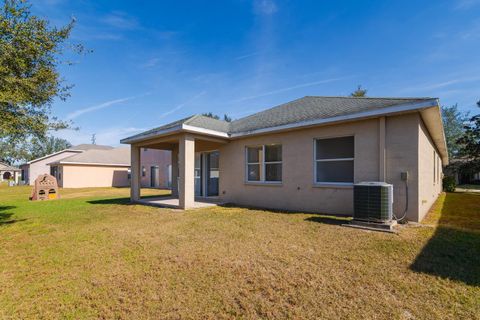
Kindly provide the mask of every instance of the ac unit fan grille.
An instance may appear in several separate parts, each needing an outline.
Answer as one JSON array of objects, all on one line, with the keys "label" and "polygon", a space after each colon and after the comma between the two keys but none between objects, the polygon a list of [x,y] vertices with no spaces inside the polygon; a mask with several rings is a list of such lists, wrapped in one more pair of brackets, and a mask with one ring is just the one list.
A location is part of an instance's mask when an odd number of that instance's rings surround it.
[{"label": "ac unit fan grille", "polygon": [[354,218],[358,220],[375,221],[386,221],[391,220],[389,188],[384,186],[376,186],[354,185]]}]

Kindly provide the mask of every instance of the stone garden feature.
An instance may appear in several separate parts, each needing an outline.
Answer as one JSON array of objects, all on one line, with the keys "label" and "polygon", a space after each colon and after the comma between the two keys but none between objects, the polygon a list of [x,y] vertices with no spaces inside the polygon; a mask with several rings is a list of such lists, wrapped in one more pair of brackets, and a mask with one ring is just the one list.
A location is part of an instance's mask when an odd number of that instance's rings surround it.
[{"label": "stone garden feature", "polygon": [[35,181],[30,200],[50,200],[59,198],[58,187],[57,181],[55,177],[47,174],[44,174],[37,177]]}]

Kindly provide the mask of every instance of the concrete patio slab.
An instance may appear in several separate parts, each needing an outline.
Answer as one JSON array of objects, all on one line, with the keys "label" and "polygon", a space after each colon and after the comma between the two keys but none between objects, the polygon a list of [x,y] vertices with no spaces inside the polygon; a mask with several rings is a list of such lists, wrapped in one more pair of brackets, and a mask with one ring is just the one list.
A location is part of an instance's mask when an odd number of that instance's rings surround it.
[{"label": "concrete patio slab", "polygon": [[[136,203],[147,205],[167,208],[180,209],[179,203],[179,199],[176,197],[154,197],[150,198],[144,198],[136,201]],[[194,206],[189,209],[203,208],[216,206],[222,204],[218,199],[214,198],[199,198],[195,198]]]}]

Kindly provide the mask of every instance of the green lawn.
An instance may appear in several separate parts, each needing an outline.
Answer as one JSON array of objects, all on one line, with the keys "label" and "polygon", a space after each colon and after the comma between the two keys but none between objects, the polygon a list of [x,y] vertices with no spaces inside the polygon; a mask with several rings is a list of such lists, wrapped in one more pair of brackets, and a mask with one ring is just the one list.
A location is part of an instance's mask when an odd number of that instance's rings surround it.
[{"label": "green lawn", "polygon": [[219,207],[186,211],[171,210],[128,204],[128,189],[95,189],[61,190],[61,200],[42,202],[28,202],[30,187],[0,188],[0,318],[120,318],[124,319],[153,318],[159,319],[226,318],[419,319],[480,319],[480,193],[450,193],[442,196],[422,225],[403,227],[398,235],[365,231],[342,227],[343,219],[313,214],[276,212],[230,207]]}]

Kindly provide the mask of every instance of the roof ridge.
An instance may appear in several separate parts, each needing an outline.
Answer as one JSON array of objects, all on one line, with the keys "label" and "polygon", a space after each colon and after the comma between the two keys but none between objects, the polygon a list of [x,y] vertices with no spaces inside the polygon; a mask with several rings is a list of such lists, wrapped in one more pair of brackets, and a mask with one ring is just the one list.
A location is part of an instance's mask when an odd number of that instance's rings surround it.
[{"label": "roof ridge", "polygon": [[305,97],[301,97],[288,102],[283,103],[279,105],[274,106],[263,110],[258,111],[249,115],[242,117],[238,119],[233,120],[230,124],[242,120],[246,119],[250,117],[255,116],[263,112],[265,112],[282,107],[283,106],[299,100],[301,100],[310,97],[314,97],[312,96],[303,96]]},{"label": "roof ridge", "polygon": [[308,95],[303,97],[304,98],[335,98],[356,99],[373,99],[394,100],[411,100],[413,99],[418,100],[428,100],[439,99],[435,97],[374,97],[366,96],[362,97],[344,96],[314,96]]},{"label": "roof ridge", "polygon": [[213,120],[227,123],[230,123],[224,120],[219,118],[220,119],[218,119],[211,117],[201,114],[195,114],[195,115],[191,117],[191,118],[186,121],[188,121],[193,120],[191,119],[200,117],[204,118],[207,118]]}]

